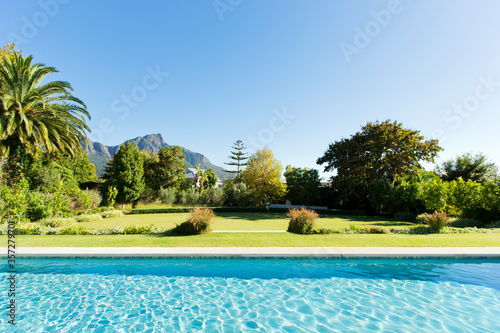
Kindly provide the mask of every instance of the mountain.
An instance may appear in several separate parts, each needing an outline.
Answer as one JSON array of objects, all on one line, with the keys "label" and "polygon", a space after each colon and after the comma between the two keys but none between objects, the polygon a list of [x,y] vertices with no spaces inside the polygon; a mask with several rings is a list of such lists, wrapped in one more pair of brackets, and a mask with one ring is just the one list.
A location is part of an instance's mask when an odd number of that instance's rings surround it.
[{"label": "mountain", "polygon": [[[114,146],[107,146],[101,143],[88,140],[86,151],[90,160],[95,166],[98,177],[103,176],[107,162],[119,149],[120,145]],[[227,174],[223,172],[223,168],[215,165],[210,162],[209,159],[202,154],[194,152],[182,147],[184,155],[186,156],[185,161],[188,168],[195,168],[198,163],[202,169],[213,169],[216,173],[219,179],[223,179],[227,178]],[[137,144],[139,150],[144,150],[152,152],[158,152],[162,147],[169,146],[164,140],[161,134],[150,134],[142,137],[141,136],[127,141]]]}]

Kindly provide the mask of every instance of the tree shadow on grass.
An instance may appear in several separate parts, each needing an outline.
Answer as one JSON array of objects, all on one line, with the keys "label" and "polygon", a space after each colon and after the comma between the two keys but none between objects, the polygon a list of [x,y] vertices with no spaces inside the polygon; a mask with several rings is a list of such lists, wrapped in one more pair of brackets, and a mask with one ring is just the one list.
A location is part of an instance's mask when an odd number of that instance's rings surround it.
[{"label": "tree shadow on grass", "polygon": [[223,218],[227,219],[242,220],[254,221],[259,220],[286,219],[287,219],[287,217],[285,213],[250,213],[244,212],[238,213],[222,212],[220,213],[216,213],[217,216]]}]

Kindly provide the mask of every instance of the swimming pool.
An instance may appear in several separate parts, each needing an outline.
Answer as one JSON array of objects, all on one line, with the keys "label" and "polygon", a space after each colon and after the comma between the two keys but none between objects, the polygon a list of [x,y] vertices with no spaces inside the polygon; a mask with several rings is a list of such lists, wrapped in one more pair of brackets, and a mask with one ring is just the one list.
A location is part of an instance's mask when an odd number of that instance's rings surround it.
[{"label": "swimming pool", "polygon": [[[371,259],[344,260],[340,259],[187,259],[177,258],[63,259],[59,258],[35,259],[25,258],[19,260],[17,266],[17,332],[312,332],[500,332],[500,259],[468,259],[464,260],[426,259],[415,260]],[[0,319],[2,332],[15,332],[3,314]],[[5,266],[0,275],[3,281],[8,276]],[[5,291],[2,295],[2,304],[7,304]]]}]

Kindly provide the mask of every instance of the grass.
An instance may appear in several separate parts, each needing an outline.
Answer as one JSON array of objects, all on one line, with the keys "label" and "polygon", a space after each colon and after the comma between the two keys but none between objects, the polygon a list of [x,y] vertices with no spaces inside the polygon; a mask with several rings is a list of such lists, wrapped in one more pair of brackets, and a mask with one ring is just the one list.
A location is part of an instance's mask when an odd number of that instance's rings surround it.
[{"label": "grass", "polygon": [[[284,213],[218,213],[216,217],[212,220],[212,230],[287,230],[289,219]],[[83,222],[79,224],[90,228],[100,228],[141,224],[146,225],[154,224],[155,226],[169,229],[185,221],[189,218],[189,213],[173,213],[169,214],[130,214],[122,217],[105,219],[97,221],[87,222]],[[348,229],[352,223],[360,227],[370,225],[392,227],[409,226],[413,223],[396,221],[389,219],[385,219],[370,217],[344,216],[328,216],[326,217],[320,217],[316,222],[318,227],[323,228]]]},{"label": "grass", "polygon": [[[145,247],[273,247],[444,247],[459,247],[463,246],[472,247],[490,246],[495,247],[500,246],[500,234],[441,234],[419,235],[371,234],[339,234],[317,235],[300,235],[289,233],[233,233],[229,234],[219,233],[211,233],[206,235],[188,236],[134,235],[71,236],[58,235],[16,236],[16,247],[134,247],[138,246]],[[2,247],[7,245],[7,237],[1,237]]]},{"label": "grass", "polygon": [[[158,247],[188,247],[192,246],[211,247],[239,247],[243,246],[256,247],[368,247],[400,246],[405,247],[425,246],[449,247],[472,246],[500,246],[500,233],[444,234],[416,235],[384,234],[337,234],[315,235],[299,235],[287,233],[211,233],[206,235],[192,236],[135,235],[101,235],[97,236],[65,235],[44,235],[30,236],[20,235],[16,236],[16,245],[22,247],[34,246],[39,247],[59,246],[66,247],[70,246],[81,247],[128,247],[135,246]],[[220,213],[213,219],[212,230],[287,230],[289,220],[284,213]],[[132,214],[116,218],[111,218],[95,221],[78,223],[78,225],[90,228],[110,228],[115,226],[146,225],[153,225],[167,229],[172,228],[188,219],[190,213],[175,213],[171,214],[152,214],[148,215]],[[370,217],[348,216],[325,216],[317,219],[317,226],[321,228],[349,229],[352,224],[359,227],[372,226],[395,227],[402,227],[414,225],[413,223],[396,221],[389,219]],[[6,246],[7,237],[0,237],[0,243]]]}]

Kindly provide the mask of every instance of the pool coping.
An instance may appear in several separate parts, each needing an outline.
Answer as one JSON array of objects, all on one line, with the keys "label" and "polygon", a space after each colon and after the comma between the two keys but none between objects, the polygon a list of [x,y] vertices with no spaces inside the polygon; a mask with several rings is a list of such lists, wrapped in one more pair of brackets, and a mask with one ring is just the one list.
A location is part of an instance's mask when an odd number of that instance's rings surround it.
[{"label": "pool coping", "polygon": [[[275,257],[298,258],[388,258],[500,258],[500,247],[18,247],[16,251],[16,257],[191,257],[209,258],[214,257],[233,257],[237,258],[244,257],[271,258]],[[0,257],[6,257],[7,253],[1,253]]]}]

